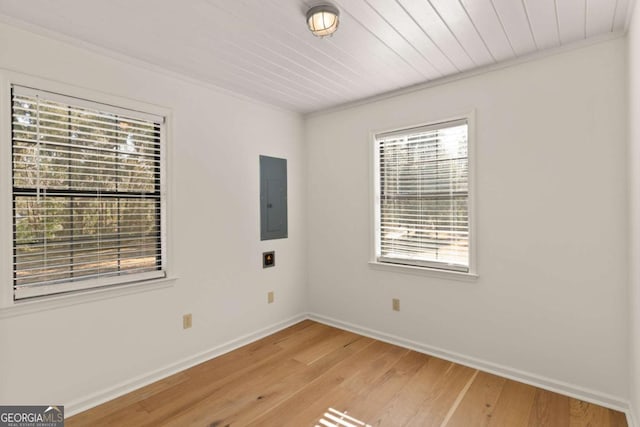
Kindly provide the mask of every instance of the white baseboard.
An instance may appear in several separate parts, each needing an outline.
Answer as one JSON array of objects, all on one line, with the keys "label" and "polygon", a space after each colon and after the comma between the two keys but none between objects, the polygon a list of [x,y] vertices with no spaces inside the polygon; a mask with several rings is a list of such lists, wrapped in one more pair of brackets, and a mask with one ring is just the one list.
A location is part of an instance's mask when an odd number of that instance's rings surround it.
[{"label": "white baseboard", "polygon": [[438,348],[350,323],[313,313],[309,313],[309,319],[331,326],[346,330],[392,344],[444,359],[453,362],[547,390],[623,412],[627,415],[629,427],[640,427],[635,424],[629,406],[629,402],[625,399],[549,378],[461,354]]},{"label": "white baseboard", "polygon": [[640,426],[637,422],[638,418],[633,414],[637,413],[635,412],[633,407],[629,406],[629,407],[625,412],[627,420],[628,427],[640,427]]},{"label": "white baseboard", "polygon": [[139,376],[77,400],[65,404],[65,416],[71,416],[140,388],[201,363],[229,352],[286,328],[306,319],[310,319],[320,323],[346,330],[365,336],[454,362],[463,365],[534,386],[620,411],[625,412],[629,427],[639,427],[629,402],[624,399],[538,375],[431,346],[350,323],[313,313],[305,314],[303,313],[225,343],[157,370]]},{"label": "white baseboard", "polygon": [[230,341],[195,355],[183,359],[167,366],[139,376],[77,400],[65,403],[65,416],[68,417],[96,406],[174,374],[258,340],[295,324],[307,318],[306,314],[303,313]]}]

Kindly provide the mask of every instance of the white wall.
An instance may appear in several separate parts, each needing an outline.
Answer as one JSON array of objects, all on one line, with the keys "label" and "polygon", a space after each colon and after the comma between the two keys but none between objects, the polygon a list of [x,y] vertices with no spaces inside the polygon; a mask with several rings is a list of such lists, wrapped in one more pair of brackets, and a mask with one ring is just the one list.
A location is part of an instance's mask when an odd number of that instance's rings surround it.
[{"label": "white wall", "polygon": [[[176,78],[4,25],[0,25],[0,68],[8,69],[169,108],[173,114],[169,169],[170,274],[179,278],[168,288],[16,316],[0,316],[0,403],[45,403],[80,404],[88,396],[176,363],[227,342],[287,320],[306,311],[306,237],[304,145],[302,141],[302,118],[297,115],[196,85]],[[259,154],[288,158],[289,239],[260,242],[259,225]],[[267,270],[261,268],[261,252],[276,249],[277,267]],[[183,313],[193,313],[193,329],[182,331]],[[10,288],[10,272],[2,271],[1,284]],[[266,303],[268,290],[275,291],[276,302],[270,305]]]},{"label": "white wall", "polygon": [[629,264],[630,270],[629,283],[630,289],[629,293],[630,357],[630,393],[631,409],[636,422],[640,422],[640,105],[640,8],[636,4],[628,38],[628,50],[629,102],[629,180],[630,230],[629,234],[630,238]]},{"label": "white wall", "polygon": [[[627,260],[625,42],[621,39],[341,111],[312,116],[304,124],[298,116],[0,24],[0,67],[170,108],[173,113],[170,163],[171,274],[180,278],[169,288],[15,316],[0,315],[0,403],[77,403],[94,394],[300,314],[307,309],[324,316],[543,377],[593,391],[594,395],[627,400],[628,339],[626,290]],[[368,266],[371,239],[369,132],[445,118],[476,109],[478,281],[472,283],[372,270]],[[258,154],[286,157],[289,161],[289,239],[259,242]],[[639,72],[640,43],[636,30],[630,43],[632,77]],[[269,249],[277,250],[277,268],[261,270],[260,253]],[[640,165],[640,128],[632,128],[634,157]],[[640,273],[635,272],[634,288],[634,315],[640,308]],[[194,329],[181,330],[182,313],[194,314]],[[640,319],[635,315],[634,349],[640,355]],[[402,312],[390,310],[392,296],[401,298]],[[266,305],[266,291],[276,290],[276,304]],[[636,409],[640,367],[634,367]],[[631,183],[640,188],[640,171]],[[632,89],[639,94],[639,84],[632,79]],[[11,284],[3,270],[4,287]],[[640,247],[635,231],[633,242]]]},{"label": "white wall", "polygon": [[[619,39],[359,106],[310,117],[305,128],[308,167],[309,263],[309,302],[311,311],[338,321],[348,323],[468,357],[501,365],[507,371],[548,378],[547,384],[623,405],[627,397],[627,321],[626,282],[627,270],[626,137],[626,97],[625,40]],[[446,118],[476,109],[476,199],[478,280],[471,283],[370,269],[371,226],[369,133]],[[391,297],[400,297],[402,312],[391,312]]]}]

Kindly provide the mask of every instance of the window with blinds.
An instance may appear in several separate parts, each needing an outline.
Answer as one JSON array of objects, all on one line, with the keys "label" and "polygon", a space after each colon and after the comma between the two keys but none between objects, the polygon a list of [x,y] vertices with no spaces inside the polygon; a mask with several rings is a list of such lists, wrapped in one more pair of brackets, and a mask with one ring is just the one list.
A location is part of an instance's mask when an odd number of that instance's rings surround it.
[{"label": "window with blinds", "polygon": [[164,277],[163,259],[161,169],[161,133],[164,121],[162,117],[19,86],[12,86],[13,263],[14,300]]},{"label": "window with blinds", "polygon": [[470,259],[469,248],[469,185],[468,124],[466,119],[381,134],[375,136],[378,177],[377,192],[377,262],[401,264],[465,272],[469,272]]}]

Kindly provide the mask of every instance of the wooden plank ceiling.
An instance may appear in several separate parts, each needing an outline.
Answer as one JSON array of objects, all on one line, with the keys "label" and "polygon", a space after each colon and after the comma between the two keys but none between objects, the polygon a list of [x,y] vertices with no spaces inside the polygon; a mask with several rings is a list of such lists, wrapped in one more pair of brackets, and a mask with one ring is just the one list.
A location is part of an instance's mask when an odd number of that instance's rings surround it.
[{"label": "wooden plank ceiling", "polygon": [[7,23],[24,23],[75,38],[271,104],[302,113],[313,112],[540,51],[625,31],[633,0],[332,0],[341,12],[341,22],[337,33],[332,38],[318,39],[307,30],[304,17],[306,10],[319,2],[308,0],[113,0],[101,2],[78,0],[34,1],[0,0],[0,13]]}]

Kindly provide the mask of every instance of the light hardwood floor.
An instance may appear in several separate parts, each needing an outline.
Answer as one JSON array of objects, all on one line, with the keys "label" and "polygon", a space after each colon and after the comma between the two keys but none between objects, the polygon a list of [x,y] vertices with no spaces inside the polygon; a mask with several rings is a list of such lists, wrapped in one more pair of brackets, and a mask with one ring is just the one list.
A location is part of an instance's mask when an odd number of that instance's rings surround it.
[{"label": "light hardwood floor", "polygon": [[328,409],[332,408],[371,426],[463,427],[478,426],[532,427],[545,426],[579,426],[610,427],[627,426],[625,416],[621,413],[443,360],[311,321],[304,321],[275,334],[72,417],[66,421],[66,426],[201,426],[208,427],[241,426],[279,427],[284,426],[316,426]]}]

